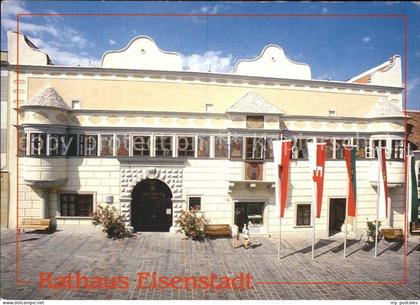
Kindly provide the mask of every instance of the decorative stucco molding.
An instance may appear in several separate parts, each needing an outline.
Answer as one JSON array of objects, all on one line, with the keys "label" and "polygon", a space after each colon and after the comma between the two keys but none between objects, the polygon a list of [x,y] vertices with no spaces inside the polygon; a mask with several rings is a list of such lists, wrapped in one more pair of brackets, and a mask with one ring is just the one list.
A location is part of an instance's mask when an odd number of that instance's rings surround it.
[{"label": "decorative stucco molding", "polygon": [[63,99],[52,86],[49,86],[37,95],[31,98],[24,106],[41,106],[59,108],[67,110],[71,109],[70,108],[64,101]]},{"label": "decorative stucco molding", "polygon": [[182,59],[180,54],[175,52],[167,52],[160,49],[158,47],[153,39],[147,36],[141,35],[132,39],[125,48],[117,51],[106,51],[102,57],[101,64],[102,68],[138,69],[141,70],[154,70],[177,71],[182,71]]},{"label": "decorative stucco molding", "polygon": [[233,73],[241,75],[267,77],[284,78],[308,80],[311,80],[311,68],[305,63],[294,62],[287,57],[281,47],[273,44],[270,44],[265,47],[257,58],[253,59],[243,59],[238,61],[235,66]]},{"label": "decorative stucco molding", "polygon": [[393,117],[397,117],[399,118],[404,117],[404,113],[396,106],[390,101],[384,98],[377,103],[375,105],[366,116],[368,118],[380,118]]},{"label": "decorative stucco molding", "polygon": [[234,104],[225,111],[228,113],[244,113],[265,114],[274,114],[281,115],[285,112],[276,107],[259,95],[252,91],[249,92],[241,98]]}]

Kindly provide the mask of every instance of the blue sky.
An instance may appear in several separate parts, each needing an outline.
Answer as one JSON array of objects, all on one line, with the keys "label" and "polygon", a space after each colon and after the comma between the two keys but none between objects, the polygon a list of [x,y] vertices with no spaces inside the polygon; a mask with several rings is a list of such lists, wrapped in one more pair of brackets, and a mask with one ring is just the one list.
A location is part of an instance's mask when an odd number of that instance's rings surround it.
[{"label": "blue sky", "polygon": [[402,18],[362,18],[324,17],[320,18],[284,17],[232,17],[210,16],[214,14],[395,14],[408,15],[408,81],[409,109],[420,109],[420,3],[378,2],[348,2],[335,3],[313,2],[300,3],[284,2],[273,3],[261,2],[133,2],[67,1],[2,1],[1,50],[7,49],[6,31],[16,28],[15,17],[17,13],[154,13],[192,13],[204,15],[193,17],[41,17],[21,17],[20,28],[39,48],[47,52],[55,64],[78,66],[98,66],[103,53],[108,50],[122,49],[135,35],[147,35],[153,38],[161,49],[179,52],[183,57],[184,66],[190,70],[221,72],[231,72],[237,59],[257,57],[265,45],[272,43],[280,45],[290,59],[311,65],[313,78],[343,81],[384,62],[394,54],[404,55],[404,26]]}]

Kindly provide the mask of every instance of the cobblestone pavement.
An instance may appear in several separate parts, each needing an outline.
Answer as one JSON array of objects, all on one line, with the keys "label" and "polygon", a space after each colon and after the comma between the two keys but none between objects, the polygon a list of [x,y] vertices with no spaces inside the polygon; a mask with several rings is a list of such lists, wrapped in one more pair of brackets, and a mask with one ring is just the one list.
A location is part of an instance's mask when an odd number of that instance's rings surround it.
[{"label": "cobblestone pavement", "polygon": [[[141,233],[123,240],[107,239],[99,229],[65,229],[51,234],[28,233],[20,235],[20,281],[31,281],[31,284],[16,284],[15,272],[16,268],[16,243],[15,230],[1,230],[1,297],[7,299],[185,299],[256,299],[260,300],[277,299],[420,299],[419,269],[420,253],[419,236],[411,237],[407,249],[407,260],[408,280],[407,284],[323,284],[269,283],[273,282],[394,282],[403,280],[403,246],[397,243],[381,241],[379,245],[379,256],[375,260],[373,246],[357,241],[348,241],[348,257],[344,260],[342,239],[323,239],[318,241],[314,260],[311,259],[311,239],[283,238],[283,256],[281,260],[277,260],[277,242],[275,238],[252,236],[253,247],[249,249],[240,248],[232,250],[229,238],[214,239],[204,242],[197,242],[185,239],[182,235],[172,235],[168,233]],[[218,275],[235,276],[242,272],[251,274],[253,288],[240,290],[160,289],[138,289],[137,272],[156,272],[160,275],[177,276],[209,275],[213,273]],[[120,275],[129,277],[130,289],[54,289],[38,288],[39,272],[52,272],[56,275],[79,272],[88,276]]]}]

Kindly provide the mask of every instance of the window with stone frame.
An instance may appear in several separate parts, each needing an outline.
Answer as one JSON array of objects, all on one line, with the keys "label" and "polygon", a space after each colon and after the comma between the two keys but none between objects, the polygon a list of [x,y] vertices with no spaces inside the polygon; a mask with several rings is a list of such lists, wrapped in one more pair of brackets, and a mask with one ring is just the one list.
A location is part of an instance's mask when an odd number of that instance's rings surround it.
[{"label": "window with stone frame", "polygon": [[262,137],[246,137],[246,159],[251,160],[259,159],[258,160],[264,159],[265,151],[265,139]]},{"label": "window with stone frame", "polygon": [[241,136],[231,136],[230,139],[230,158],[235,159],[242,159],[243,157],[243,137]]},{"label": "window with stone frame", "polygon": [[66,156],[77,156],[78,154],[77,146],[78,136],[77,134],[69,134],[67,137],[67,150],[65,153]]},{"label": "window with stone frame", "polygon": [[138,135],[134,135],[133,138],[133,156],[150,156],[150,146],[151,138],[150,136]]},{"label": "window with stone frame", "polygon": [[377,152],[377,148],[380,147],[385,147],[386,149],[386,140],[384,139],[374,139],[376,140],[372,140],[372,144],[371,153],[372,158],[377,159],[378,157]]},{"label": "window with stone frame", "polygon": [[79,155],[82,156],[97,156],[98,152],[98,135],[91,135],[81,134],[79,137]]},{"label": "window with stone frame", "polygon": [[201,209],[201,197],[197,196],[190,196],[192,197],[188,197],[188,210],[190,211],[194,209],[195,210],[200,211]]},{"label": "window with stone frame", "polygon": [[274,158],[273,145],[273,141],[278,139],[274,137],[267,137],[266,140],[266,147],[265,151],[266,153],[265,158],[268,160],[273,160]]},{"label": "window with stone frame", "polygon": [[49,154],[52,156],[62,156],[66,154],[67,139],[66,135],[60,134],[51,134],[49,138]]},{"label": "window with stone frame", "polygon": [[112,134],[101,134],[101,156],[113,156],[114,154],[114,135]]},{"label": "window with stone frame", "polygon": [[39,156],[45,156],[46,154],[47,140],[47,135],[44,133],[31,133],[30,136],[30,155]]},{"label": "window with stone frame", "polygon": [[193,136],[179,136],[177,137],[178,153],[178,157],[194,157],[195,155],[195,137]]},{"label": "window with stone frame", "polygon": [[369,147],[368,142],[369,144],[369,140],[367,139],[360,139],[360,138],[354,140],[354,144],[357,146],[356,149],[356,158],[358,159],[362,159],[367,158],[367,151]]},{"label": "window with stone frame", "polygon": [[311,204],[297,204],[296,207],[296,226],[310,226],[311,224]]},{"label": "window with stone frame", "polygon": [[198,137],[198,149],[197,156],[200,157],[210,157],[210,136],[206,136],[200,135]]},{"label": "window with stone frame", "polygon": [[308,159],[308,154],[307,143],[312,141],[312,139],[298,138],[293,138],[292,149],[292,159]]},{"label": "window with stone frame", "polygon": [[228,156],[228,150],[227,137],[225,136],[215,136],[215,157],[218,158],[227,158]]},{"label": "window with stone frame", "polygon": [[60,212],[61,216],[88,217],[92,217],[93,205],[93,194],[88,194],[66,193],[60,193]]},{"label": "window with stone frame", "polygon": [[155,139],[155,153],[156,157],[172,157],[172,136],[156,136]]},{"label": "window with stone frame", "polygon": [[19,136],[18,145],[18,155],[21,156],[25,156],[27,152],[27,136],[26,134],[22,129],[19,133],[18,138]]},{"label": "window with stone frame", "polygon": [[349,138],[347,139],[335,139],[335,159],[344,159],[344,145],[350,145],[351,143],[351,139]]},{"label": "window with stone frame", "polygon": [[117,156],[128,156],[129,154],[129,141],[130,137],[129,134],[119,134],[117,135],[116,136],[116,152]]},{"label": "window with stone frame", "polygon": [[264,116],[246,116],[246,128],[257,129],[264,128]]},{"label": "window with stone frame", "polygon": [[392,140],[391,143],[391,159],[398,160],[402,160],[404,157],[404,141],[402,140]]}]

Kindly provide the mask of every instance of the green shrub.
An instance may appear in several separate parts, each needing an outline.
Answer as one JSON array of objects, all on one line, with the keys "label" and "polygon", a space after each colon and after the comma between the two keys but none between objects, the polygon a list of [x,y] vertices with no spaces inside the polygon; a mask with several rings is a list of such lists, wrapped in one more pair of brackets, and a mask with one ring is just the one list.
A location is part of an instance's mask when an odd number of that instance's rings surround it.
[{"label": "green shrub", "polygon": [[[369,242],[371,237],[374,241],[375,240],[376,230],[376,221],[367,221],[368,233],[368,240]],[[378,239],[380,239],[382,238],[381,229],[380,231],[381,225],[381,221],[379,221],[378,224],[379,224],[378,229]]]},{"label": "green shrub", "polygon": [[182,211],[180,217],[176,222],[180,227],[182,232],[188,237],[194,240],[202,240],[206,237],[205,228],[208,222],[203,215],[197,215],[198,210],[194,209],[188,211]]},{"label": "green shrub", "polygon": [[99,225],[103,225],[103,230],[107,235],[108,237],[113,238],[120,238],[128,235],[128,231],[125,226],[125,217],[118,213],[118,211],[113,207],[111,208],[108,206],[105,207],[99,206],[93,213],[93,217],[92,222],[95,226]]}]

